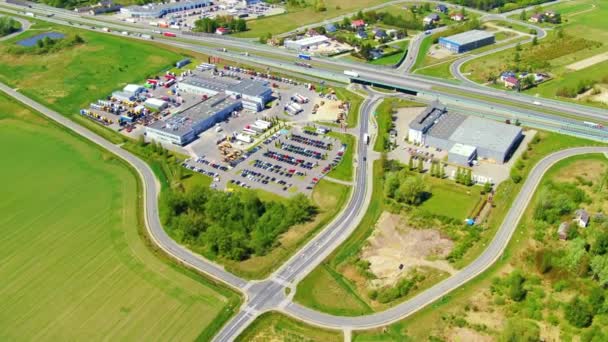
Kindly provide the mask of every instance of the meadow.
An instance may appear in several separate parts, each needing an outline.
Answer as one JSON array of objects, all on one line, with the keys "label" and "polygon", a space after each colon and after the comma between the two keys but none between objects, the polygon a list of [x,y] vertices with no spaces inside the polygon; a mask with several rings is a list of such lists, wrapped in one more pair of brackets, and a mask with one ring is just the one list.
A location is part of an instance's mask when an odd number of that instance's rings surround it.
[{"label": "meadow", "polygon": [[114,156],[14,102],[2,94],[0,98],[0,143],[3,160],[0,176],[4,180],[3,197],[0,201],[0,228],[5,236],[0,241],[1,258],[0,276],[3,280],[0,289],[0,340],[98,340],[107,339],[124,340],[143,339],[188,340],[210,338],[239,305],[239,297],[231,291],[177,265],[153,249],[144,232],[138,179],[133,171]]},{"label": "meadow", "polygon": [[344,340],[342,332],[340,331],[319,328],[294,319],[278,312],[267,312],[260,316],[237,337],[236,342],[255,342],[278,341],[297,341],[320,342],[339,342]]}]

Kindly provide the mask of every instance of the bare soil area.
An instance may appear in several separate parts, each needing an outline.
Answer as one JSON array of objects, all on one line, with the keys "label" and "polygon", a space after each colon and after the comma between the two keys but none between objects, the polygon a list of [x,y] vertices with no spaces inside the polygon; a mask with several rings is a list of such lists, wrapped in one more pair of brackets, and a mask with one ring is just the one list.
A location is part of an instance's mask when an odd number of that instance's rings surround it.
[{"label": "bare soil area", "polygon": [[605,52],[600,54],[578,61],[567,66],[566,68],[570,70],[577,71],[594,65],[605,61],[608,60],[608,52]]},{"label": "bare soil area", "polygon": [[384,212],[381,216],[374,231],[362,253],[362,258],[370,262],[370,270],[379,278],[372,281],[372,285],[379,286],[393,285],[409,271],[418,267],[429,267],[452,274],[457,271],[444,259],[453,248],[453,242],[449,239],[442,236],[438,230],[432,229],[415,229],[408,227],[404,218],[400,215]]},{"label": "bare soil area", "polygon": [[[313,116],[315,120],[324,121],[333,121],[335,122],[338,118],[339,114],[344,111],[340,107],[341,101],[335,101],[324,99],[317,98],[314,103],[315,105],[319,105],[319,107],[316,114]],[[323,102],[323,105],[320,103]]]},{"label": "bare soil area", "polygon": [[447,337],[446,341],[453,342],[492,342],[495,340],[491,336],[485,335],[478,332],[472,329],[466,328],[461,328],[457,327],[450,330]]}]

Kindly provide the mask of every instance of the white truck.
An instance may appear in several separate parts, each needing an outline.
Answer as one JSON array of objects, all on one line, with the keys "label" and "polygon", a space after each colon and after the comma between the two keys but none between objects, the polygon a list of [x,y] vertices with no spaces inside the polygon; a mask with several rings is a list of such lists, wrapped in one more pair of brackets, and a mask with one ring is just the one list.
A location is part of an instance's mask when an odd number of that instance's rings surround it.
[{"label": "white truck", "polygon": [[357,72],[349,70],[345,70],[344,73],[345,75],[356,78],[360,76],[359,75]]},{"label": "white truck", "polygon": [[363,136],[363,140],[366,145],[369,145],[370,139],[369,135],[366,132]]}]

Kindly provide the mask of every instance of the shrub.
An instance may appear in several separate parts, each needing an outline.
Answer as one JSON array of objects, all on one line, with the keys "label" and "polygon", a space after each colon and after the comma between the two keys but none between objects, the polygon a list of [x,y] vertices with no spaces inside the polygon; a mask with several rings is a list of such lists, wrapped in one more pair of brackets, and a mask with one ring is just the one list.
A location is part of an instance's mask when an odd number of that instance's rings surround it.
[{"label": "shrub", "polygon": [[565,317],[569,323],[576,327],[580,328],[584,328],[590,326],[593,320],[593,316],[592,307],[578,296],[576,296],[566,305],[564,309]]}]

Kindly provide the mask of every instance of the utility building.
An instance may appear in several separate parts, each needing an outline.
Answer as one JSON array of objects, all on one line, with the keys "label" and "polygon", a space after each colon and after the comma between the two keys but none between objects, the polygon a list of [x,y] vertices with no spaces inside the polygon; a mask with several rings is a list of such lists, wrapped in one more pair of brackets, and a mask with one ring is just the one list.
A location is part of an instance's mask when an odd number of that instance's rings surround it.
[{"label": "utility building", "polygon": [[479,30],[473,30],[446,37],[439,37],[439,45],[455,53],[463,53],[477,48],[495,43],[495,37],[493,33]]},{"label": "utility building", "polygon": [[314,36],[296,40],[287,40],[284,42],[284,46],[289,49],[298,50],[298,51],[305,50],[329,42],[330,40],[329,38],[323,35],[318,35]]},{"label": "utility building", "polygon": [[156,4],[136,5],[120,8],[120,13],[131,17],[144,18],[160,18],[167,14],[191,10],[205,7],[212,4],[212,0],[185,0],[187,1],[171,2]]},{"label": "utility building", "polygon": [[470,164],[475,158],[479,158],[498,163],[503,163],[508,160],[523,138],[522,128],[491,120],[449,112],[445,108],[441,103],[434,102],[410,123],[408,139],[410,142],[430,146],[448,151],[448,160],[463,165]]}]

